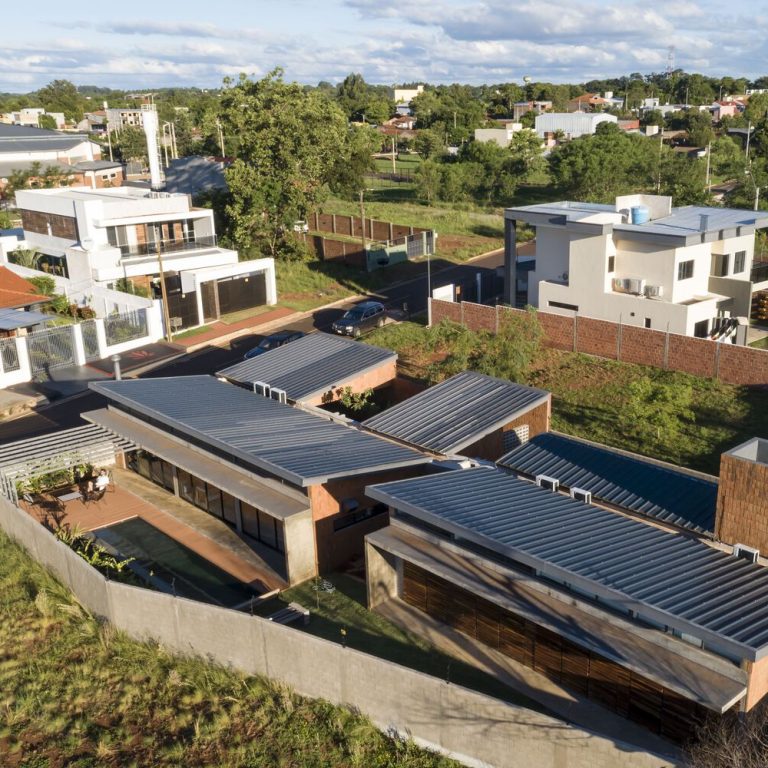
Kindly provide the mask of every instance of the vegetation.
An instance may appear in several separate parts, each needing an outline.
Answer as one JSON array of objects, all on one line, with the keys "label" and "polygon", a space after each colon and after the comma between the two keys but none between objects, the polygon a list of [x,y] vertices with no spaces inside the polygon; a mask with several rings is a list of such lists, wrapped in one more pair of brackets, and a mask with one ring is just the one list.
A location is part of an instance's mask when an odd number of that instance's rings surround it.
[{"label": "vegetation", "polygon": [[411,742],[386,737],[361,715],[320,701],[308,701],[265,679],[242,675],[197,659],[176,658],[156,645],[135,643],[108,625],[96,621],[65,589],[0,533],[0,645],[3,651],[0,679],[3,711],[0,742],[4,765],[22,768],[151,766],[155,768],[213,765],[235,768],[253,766],[339,766],[423,768],[456,764],[417,748]]},{"label": "vegetation", "polygon": [[67,524],[56,528],[55,534],[56,538],[69,547],[94,568],[110,578],[120,580],[127,567],[135,558],[118,558],[110,553],[92,537],[77,527],[71,527]]},{"label": "vegetation", "polygon": [[[543,348],[538,352],[519,381],[551,391],[553,395],[552,429],[713,474],[719,473],[720,453],[752,437],[768,433],[768,392],[754,388],[738,387],[681,373]],[[430,381],[442,360],[458,353],[446,344],[447,334],[442,332],[443,346],[434,346],[435,331],[411,322],[374,330],[364,339],[370,343],[394,349],[399,353],[399,366],[405,374]],[[472,344],[461,334],[456,348]],[[482,370],[471,360],[468,367]]]}]

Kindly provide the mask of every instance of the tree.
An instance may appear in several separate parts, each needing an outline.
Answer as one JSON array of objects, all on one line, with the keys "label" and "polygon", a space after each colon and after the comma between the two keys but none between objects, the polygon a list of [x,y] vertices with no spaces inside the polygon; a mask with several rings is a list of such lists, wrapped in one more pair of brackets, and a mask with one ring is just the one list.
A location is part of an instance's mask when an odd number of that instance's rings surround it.
[{"label": "tree", "polygon": [[711,142],[714,136],[710,114],[692,110],[686,114],[686,129],[688,133],[689,145],[697,147],[705,147]]},{"label": "tree", "polygon": [[56,130],[57,124],[55,118],[51,115],[47,114],[43,114],[38,117],[38,125],[41,129],[52,130]]},{"label": "tree", "polygon": [[131,126],[127,126],[112,134],[112,144],[113,150],[124,163],[132,160],[142,162],[146,162],[147,158],[147,146],[145,134],[141,129]]},{"label": "tree", "polygon": [[336,95],[337,102],[349,120],[353,120],[358,121],[362,120],[368,100],[368,87],[362,75],[358,73],[351,73],[338,85]]},{"label": "tree", "polygon": [[723,135],[714,140],[711,145],[711,172],[717,177],[724,179],[734,179],[743,180],[745,167],[745,158],[744,153],[738,143],[728,136]]},{"label": "tree", "polygon": [[37,93],[38,99],[47,112],[63,112],[69,120],[81,120],[86,103],[74,84],[67,80],[57,79],[40,89]]},{"label": "tree", "polygon": [[424,160],[441,154],[445,149],[445,144],[440,134],[434,130],[427,128],[417,130],[417,134],[414,140],[413,145],[416,150]]},{"label": "tree", "polygon": [[684,425],[691,423],[696,419],[691,406],[693,391],[691,386],[678,381],[666,382],[660,377],[652,378],[645,376],[630,383],[626,388],[626,403],[620,417],[628,429],[638,436],[657,443],[668,443],[678,436]]},{"label": "tree", "polygon": [[641,119],[641,124],[645,126],[654,125],[658,126],[661,129],[664,125],[664,118],[662,112],[656,108],[652,110],[646,111]]},{"label": "tree", "polygon": [[511,162],[510,171],[518,176],[518,182],[526,182],[534,175],[542,171],[547,165],[542,153],[543,149],[542,141],[534,131],[526,129],[513,133],[508,148]]},{"label": "tree", "polygon": [[420,163],[414,175],[416,190],[419,197],[430,203],[437,197],[441,181],[441,171],[440,164],[433,160],[426,160]]},{"label": "tree", "polygon": [[373,127],[366,125],[360,126],[349,126],[347,140],[343,148],[342,153],[337,159],[331,178],[330,186],[334,192],[347,195],[356,194],[365,187],[365,175],[375,169],[373,154],[381,145],[381,135]]},{"label": "tree", "polygon": [[325,198],[339,159],[344,156],[349,138],[348,123],[339,107],[316,90],[306,90],[298,84],[284,82],[280,68],[255,82],[242,74],[236,83],[226,79],[222,103],[226,133],[238,135],[239,147],[236,159],[225,172],[232,199],[227,210],[232,222],[231,236],[239,248],[261,247],[272,257],[293,251],[288,235],[293,221],[304,218]]},{"label": "tree", "polygon": [[674,206],[695,205],[703,205],[711,202],[708,190],[706,190],[706,174],[704,164],[701,160],[676,153],[668,148],[665,149],[661,165],[661,193],[672,197]]}]

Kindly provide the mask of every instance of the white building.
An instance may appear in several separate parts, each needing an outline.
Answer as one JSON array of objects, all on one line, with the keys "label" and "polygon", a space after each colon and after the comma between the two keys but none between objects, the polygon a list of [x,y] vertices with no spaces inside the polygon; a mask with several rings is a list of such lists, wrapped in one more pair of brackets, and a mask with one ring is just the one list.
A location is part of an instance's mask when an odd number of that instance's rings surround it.
[{"label": "white building", "polygon": [[419,85],[415,88],[394,88],[394,99],[397,104],[408,104],[420,94],[424,91],[424,85]]},{"label": "white building", "polygon": [[508,147],[514,133],[523,130],[522,124],[515,122],[509,122],[501,126],[493,128],[483,128],[475,129],[474,134],[475,141],[486,142],[494,142],[503,148]]},{"label": "white building", "polygon": [[535,131],[542,139],[557,131],[562,131],[566,139],[574,139],[584,135],[590,135],[594,134],[598,125],[603,122],[610,122],[617,123],[618,119],[616,116],[599,112],[595,113],[578,112],[566,113],[557,113],[548,112],[535,116]]},{"label": "white building", "polygon": [[143,128],[143,113],[141,108],[107,108],[106,113],[107,123],[109,132],[118,131],[125,127],[132,127]]},{"label": "white building", "polygon": [[[576,314],[690,336],[706,337],[721,333],[724,327],[737,335],[736,318],[748,318],[753,290],[766,286],[751,282],[756,230],[768,227],[768,212],[690,206],[672,209],[670,196],[632,195],[617,198],[615,205],[563,202],[512,208],[505,210],[507,302],[520,305],[529,304],[547,312],[569,315]],[[524,222],[535,228],[535,242],[516,253],[514,222]]]},{"label": "white building", "polygon": [[179,318],[176,327],[190,327],[214,320],[227,313],[276,302],[274,263],[271,258],[240,262],[235,251],[217,246],[212,210],[191,207],[188,195],[151,192],[140,188],[121,187],[108,189],[64,188],[18,191],[16,199],[28,248],[33,248],[43,254],[48,270],[64,276],[79,288],[89,283],[111,288],[120,280],[128,280],[151,291],[155,298],[160,298],[161,255],[171,318]]}]

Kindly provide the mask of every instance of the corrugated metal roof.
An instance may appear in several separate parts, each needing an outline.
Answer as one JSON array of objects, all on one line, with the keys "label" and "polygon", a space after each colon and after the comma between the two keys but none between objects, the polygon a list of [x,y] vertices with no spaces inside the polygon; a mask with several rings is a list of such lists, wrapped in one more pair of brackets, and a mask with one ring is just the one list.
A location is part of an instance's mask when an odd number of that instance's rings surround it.
[{"label": "corrugated metal roof", "polygon": [[249,384],[260,381],[285,390],[291,400],[305,400],[333,389],[370,370],[398,359],[395,352],[354,340],[325,333],[313,333],[220,371],[217,375],[239,383]]},{"label": "corrugated metal roof", "polygon": [[0,124],[0,158],[3,152],[55,150],[62,150],[69,149],[89,140],[87,135],[82,134],[62,133],[55,131],[24,126]]},{"label": "corrugated metal roof", "polygon": [[[34,311],[25,311],[12,308],[0,308],[0,330],[5,331],[15,330],[21,328],[27,328],[39,324],[49,322],[56,319],[54,316]],[[33,303],[30,299],[36,298],[27,296],[29,303]],[[44,297],[38,296],[38,299]]]},{"label": "corrugated metal roof", "polygon": [[548,392],[466,370],[363,422],[366,428],[433,451],[448,454],[460,451],[549,397]]},{"label": "corrugated metal roof", "polygon": [[347,426],[258,395],[209,375],[150,379],[140,379],[90,383],[90,388],[118,403],[247,462],[251,466],[265,470],[298,485],[312,485],[334,477],[341,477],[430,462],[429,458],[417,452]]},{"label": "corrugated metal roof", "polygon": [[768,569],[727,554],[697,540],[663,530],[595,506],[584,504],[514,477],[496,468],[473,468],[369,487],[366,492],[370,497],[387,504],[510,558],[535,568],[540,574],[568,583],[581,590],[621,604],[623,608],[735,652],[743,658],[759,659],[768,653]]},{"label": "corrugated metal roof", "polygon": [[590,491],[595,499],[699,533],[713,534],[718,485],[716,481],[699,477],[635,456],[631,456],[561,435],[547,433],[539,435],[499,459],[498,464],[530,477],[542,474],[559,479],[561,485],[569,489],[575,487]]}]

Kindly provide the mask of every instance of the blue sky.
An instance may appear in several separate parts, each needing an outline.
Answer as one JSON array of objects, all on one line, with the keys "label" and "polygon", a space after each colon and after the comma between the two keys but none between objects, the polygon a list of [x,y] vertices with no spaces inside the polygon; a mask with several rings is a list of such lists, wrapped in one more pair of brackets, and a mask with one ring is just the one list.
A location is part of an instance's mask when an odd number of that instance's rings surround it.
[{"label": "blue sky", "polygon": [[224,76],[245,72],[259,76],[280,65],[289,79],[307,83],[340,80],[351,71],[361,72],[368,82],[387,84],[410,81],[482,83],[521,82],[524,75],[555,82],[577,82],[638,72],[664,71],[670,46],[675,45],[675,65],[687,71],[754,78],[768,74],[768,1],[677,0],[661,3],[608,0],[488,0],[483,2],[407,0],[206,0],[130,0],[124,3],[63,3],[59,0],[35,0],[27,17],[19,0],[7,0],[15,10],[4,9],[6,28],[0,66],[0,91],[26,92],[59,77],[78,83],[130,88],[182,85],[219,86]]}]

